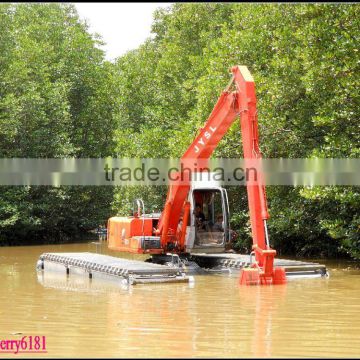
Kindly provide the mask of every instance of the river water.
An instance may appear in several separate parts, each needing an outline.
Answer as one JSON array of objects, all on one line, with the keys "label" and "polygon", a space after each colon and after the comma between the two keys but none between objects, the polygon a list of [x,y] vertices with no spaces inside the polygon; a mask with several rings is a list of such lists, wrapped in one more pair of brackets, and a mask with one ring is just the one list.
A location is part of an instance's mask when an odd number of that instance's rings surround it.
[{"label": "river water", "polygon": [[[120,256],[105,249],[106,244],[99,246],[90,242],[83,244],[19,247],[0,247],[0,340],[21,339],[25,336],[46,336],[46,353],[36,354],[37,357],[356,357],[360,356],[360,271],[346,263],[327,263],[330,275],[327,279],[299,279],[289,281],[287,285],[256,287],[239,287],[237,278],[226,275],[197,275],[193,284],[158,284],[138,285],[126,288],[109,284],[95,284],[84,278],[68,280],[64,277],[39,277],[34,267],[39,256],[45,252],[98,252]],[[27,357],[35,354],[2,354],[0,348],[0,357]]]}]

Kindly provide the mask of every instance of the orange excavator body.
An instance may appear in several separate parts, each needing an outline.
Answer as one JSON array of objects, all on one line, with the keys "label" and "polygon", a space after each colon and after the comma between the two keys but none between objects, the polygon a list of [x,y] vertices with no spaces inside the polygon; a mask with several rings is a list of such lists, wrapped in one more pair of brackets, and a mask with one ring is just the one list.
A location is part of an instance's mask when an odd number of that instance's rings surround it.
[{"label": "orange excavator body", "polygon": [[[200,167],[206,167],[209,159],[220,141],[238,116],[240,117],[241,130],[245,165],[255,163],[259,170],[259,163],[262,157],[259,147],[258,122],[256,106],[255,83],[249,71],[246,66],[235,66],[231,68],[232,78],[229,84],[220,96],[206,123],[182,157],[181,162],[184,168],[189,168],[194,171]],[[191,182],[188,172],[178,180],[170,183],[164,209],[159,219],[144,219],[146,225],[141,225],[136,217],[128,218],[110,218],[108,226],[108,235],[109,247],[114,250],[141,253],[159,254],[171,251],[180,254],[185,253],[185,241],[186,225],[190,210],[187,198],[190,190]],[[259,284],[281,284],[286,282],[285,269],[274,267],[274,258],[277,252],[270,247],[267,231],[267,221],[269,217],[264,183],[262,173],[258,170],[258,176],[246,185],[247,191],[255,260],[251,267],[242,269],[240,275],[240,284],[246,285]],[[151,247],[152,238],[160,237],[159,247]],[[122,224],[117,227],[129,229],[119,235],[116,229],[116,222]],[[182,213],[184,218],[181,231],[178,231],[180,220]],[[144,247],[144,240],[147,236],[148,245]],[[154,231],[150,232],[150,226],[154,227]],[[146,226],[146,233],[142,227]]]}]

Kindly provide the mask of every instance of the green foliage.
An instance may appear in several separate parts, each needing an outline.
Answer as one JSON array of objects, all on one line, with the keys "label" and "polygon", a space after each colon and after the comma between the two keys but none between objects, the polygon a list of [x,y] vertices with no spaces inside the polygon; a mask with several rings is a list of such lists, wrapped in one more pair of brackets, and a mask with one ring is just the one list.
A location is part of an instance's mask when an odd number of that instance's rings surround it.
[{"label": "green foliage", "polygon": [[[114,113],[118,99],[113,65],[104,61],[104,54],[98,47],[99,41],[89,34],[86,25],[79,20],[74,7],[70,5],[48,4],[0,4],[0,49],[0,157],[97,157],[113,155],[115,146],[114,131],[117,126],[116,117]],[[110,214],[110,205],[113,189],[97,187],[65,187],[59,188],[37,187],[0,187],[0,241],[7,243],[24,243],[38,241],[55,241],[72,239],[105,221]]]},{"label": "green foliage", "polygon": [[[235,64],[246,64],[255,78],[258,101],[258,111],[261,147],[265,157],[358,157],[360,148],[359,109],[359,60],[358,47],[360,31],[360,7],[356,4],[176,4],[167,9],[161,9],[155,15],[153,26],[154,38],[134,51],[117,60],[118,81],[123,91],[121,115],[127,130],[118,132],[118,154],[137,156],[181,156],[206,119],[229,78],[228,69]],[[300,187],[267,187],[271,217],[269,223],[271,241],[281,253],[302,256],[331,256],[349,254],[359,259],[359,189],[342,187],[305,189]],[[236,248],[245,250],[249,247],[250,230],[244,189],[231,188],[229,196],[233,212],[232,225],[239,234]],[[235,157],[242,155],[241,140],[238,124],[234,124],[217,149],[214,156]]]},{"label": "green foliage", "polygon": [[319,226],[326,231],[329,237],[340,243],[339,250],[348,254],[356,258],[360,258],[360,221],[359,217],[360,209],[360,192],[358,187],[349,187],[351,186],[337,187],[318,187],[301,189],[300,195],[307,200],[318,205],[317,214],[318,212]]},{"label": "green foliage", "polygon": [[147,213],[159,213],[162,211],[166,198],[166,194],[167,188],[164,186],[140,186],[137,185],[133,186],[123,186],[118,188],[114,196],[113,205],[117,215],[123,216],[127,216],[133,214],[134,204],[134,200],[139,198],[144,201],[145,211]]},{"label": "green foliage", "polygon": [[[359,72],[360,8],[358,4],[240,4],[201,3],[197,4],[174,4],[155,13],[152,29],[153,36],[137,49],[129,52],[112,63],[106,62],[99,47],[100,40],[89,34],[86,24],[80,21],[72,5],[46,4],[0,4],[0,157],[106,157],[178,157],[182,155],[208,117],[219,95],[229,80],[229,68],[236,64],[247,65],[255,79],[258,102],[260,145],[265,157],[358,157],[360,152],[359,97]],[[128,214],[136,197],[144,198],[148,211],[161,211],[166,191],[165,187],[133,187],[113,189],[95,188],[52,188],[4,187],[0,189],[0,239],[55,236],[67,237],[72,233],[85,231],[103,221],[111,214]],[[332,256],[348,254],[360,259],[359,187],[267,187],[271,218],[268,223],[272,243],[280,253],[302,256]],[[229,187],[233,228],[239,233],[235,248],[247,252],[250,248],[251,240],[245,188]],[[242,157],[241,138],[239,124],[235,123],[214,153],[218,157]]]}]

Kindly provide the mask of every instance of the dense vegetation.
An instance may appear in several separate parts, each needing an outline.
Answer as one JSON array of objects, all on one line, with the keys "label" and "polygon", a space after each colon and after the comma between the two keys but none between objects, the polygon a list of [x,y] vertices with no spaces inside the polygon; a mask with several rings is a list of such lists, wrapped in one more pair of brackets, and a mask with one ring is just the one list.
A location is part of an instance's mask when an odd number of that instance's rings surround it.
[{"label": "dense vegetation", "polygon": [[[0,157],[98,157],[111,155],[115,145],[112,135],[116,128],[113,110],[116,106],[116,90],[113,78],[113,65],[104,62],[104,54],[96,46],[97,41],[88,32],[86,26],[79,21],[76,13],[72,6],[22,4],[16,5],[0,4]],[[74,188],[68,187],[57,188],[45,187],[0,187],[0,241],[4,243],[20,244],[47,241],[56,241],[69,239],[97,226],[100,220],[106,218],[110,213],[109,200],[112,196],[112,189],[85,187]]]},{"label": "dense vegetation", "polygon": [[[112,63],[106,62],[97,40],[89,34],[85,24],[81,23],[71,5],[0,5],[0,152],[2,157],[58,157],[67,156],[176,157],[182,154],[206,119],[221,91],[229,81],[228,70],[233,64],[246,64],[256,80],[262,153],[267,157],[360,157],[359,104],[359,73],[360,8],[358,4],[205,4],[178,4],[155,12],[152,37],[136,50],[129,52]],[[100,188],[3,188],[0,197],[0,240],[42,238],[59,240],[59,235],[69,238],[102,222],[112,213],[127,213],[133,196],[141,194],[150,210],[161,209],[166,189],[129,187],[112,190]],[[267,188],[271,217],[269,224],[272,244],[282,253],[303,256],[332,256],[349,254],[360,259],[360,190],[354,187],[321,187],[309,188],[280,186]],[[233,228],[240,232],[236,247],[243,250],[249,247],[249,228],[245,189],[231,187],[230,192]],[[215,156],[238,157],[242,152],[238,124],[234,125],[216,151]]]}]

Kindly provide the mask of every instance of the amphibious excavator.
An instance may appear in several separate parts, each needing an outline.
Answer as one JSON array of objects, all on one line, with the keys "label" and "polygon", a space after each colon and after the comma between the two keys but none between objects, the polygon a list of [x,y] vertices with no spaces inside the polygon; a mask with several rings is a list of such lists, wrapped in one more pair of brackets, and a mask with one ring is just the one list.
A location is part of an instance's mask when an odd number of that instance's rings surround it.
[{"label": "amphibious excavator", "polygon": [[239,284],[246,285],[284,284],[290,275],[326,275],[326,268],[319,264],[287,260],[275,259],[276,251],[270,247],[267,223],[269,218],[264,181],[260,167],[256,177],[246,184],[253,243],[251,253],[246,255],[225,252],[231,240],[229,207],[226,189],[214,181],[194,180],[194,173],[206,169],[210,158],[220,141],[234,122],[239,116],[242,139],[244,161],[259,166],[262,157],[259,147],[258,121],[254,80],[246,66],[233,66],[231,70],[231,80],[220,96],[208,119],[180,160],[182,169],[191,169],[185,173],[179,172],[177,178],[169,183],[167,196],[162,213],[146,214],[142,199],[136,199],[133,216],[123,217],[110,217],[107,226],[107,240],[109,249],[120,252],[150,255],[146,262],[122,259],[89,253],[83,254],[43,254],[38,265],[40,269],[55,263],[65,266],[68,274],[71,268],[83,269],[88,274],[103,273],[132,277],[133,282],[149,282],[155,279],[166,281],[174,280],[180,281],[186,278],[184,274],[187,264],[192,263],[209,270],[223,268],[240,270]]}]

